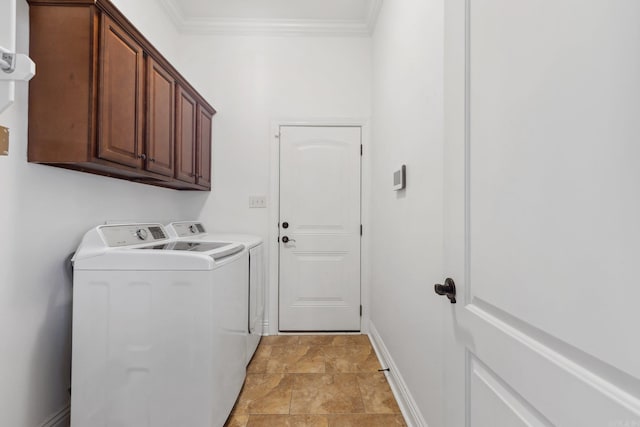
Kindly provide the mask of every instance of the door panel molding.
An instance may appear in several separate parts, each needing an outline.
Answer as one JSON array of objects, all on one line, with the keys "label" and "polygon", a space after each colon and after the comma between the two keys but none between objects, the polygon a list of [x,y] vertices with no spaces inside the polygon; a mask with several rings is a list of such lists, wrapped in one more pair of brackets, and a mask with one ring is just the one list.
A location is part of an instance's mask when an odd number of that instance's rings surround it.
[{"label": "door panel molding", "polygon": [[471,353],[468,353],[470,374],[470,392],[475,397],[472,399],[471,416],[478,425],[524,426],[552,427],[553,423],[548,420],[525,400],[494,372]]},{"label": "door panel molding", "polygon": [[[467,345],[467,351],[472,359],[477,358],[530,403],[535,410],[543,414],[555,425],[607,425],[614,420],[632,420],[640,418],[640,401],[628,392],[599,376],[567,356],[535,339],[530,335],[497,317],[483,306],[469,303],[465,308],[469,316],[474,318],[469,324],[472,328],[471,335],[481,339],[475,339]],[[585,402],[590,402],[589,406],[598,408],[598,412],[585,410]],[[556,396],[573,396],[559,404]],[[554,384],[554,390],[544,390],[544,385]],[[535,372],[535,382],[532,378],[530,372]]]},{"label": "door panel molding", "polygon": [[640,414],[640,400],[632,396],[640,392],[640,383],[630,375],[547,333],[521,320],[476,297],[473,303],[465,307],[469,312],[506,334],[521,342],[547,359],[558,366],[602,393],[610,396],[613,400],[635,412]]}]

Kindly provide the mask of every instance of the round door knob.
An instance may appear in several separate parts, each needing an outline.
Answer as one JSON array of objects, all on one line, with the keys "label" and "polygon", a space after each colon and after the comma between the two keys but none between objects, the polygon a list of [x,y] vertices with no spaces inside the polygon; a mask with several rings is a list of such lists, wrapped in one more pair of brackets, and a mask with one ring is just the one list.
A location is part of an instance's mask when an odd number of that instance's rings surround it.
[{"label": "round door knob", "polygon": [[282,225],[283,228],[286,229],[289,227],[289,223],[287,222],[283,222]]},{"label": "round door knob", "polygon": [[285,243],[289,242],[289,240],[290,240],[288,236],[283,236],[282,238],[282,242]]},{"label": "round door knob", "polygon": [[448,277],[445,281],[444,285],[440,284],[435,284],[434,289],[435,293],[439,295],[445,296],[449,299],[452,304],[456,303],[456,289],[454,280]]}]

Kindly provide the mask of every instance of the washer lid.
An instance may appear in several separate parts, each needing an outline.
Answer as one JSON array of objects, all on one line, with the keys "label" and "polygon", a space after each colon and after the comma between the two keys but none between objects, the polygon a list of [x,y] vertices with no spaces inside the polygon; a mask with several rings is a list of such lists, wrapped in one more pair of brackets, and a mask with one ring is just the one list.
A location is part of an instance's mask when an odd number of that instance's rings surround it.
[{"label": "washer lid", "polygon": [[178,241],[168,238],[161,224],[121,224],[117,225],[99,226],[87,231],[73,258],[74,270],[155,270],[159,271],[176,270],[212,270],[241,256],[244,249],[244,245],[234,242],[206,241],[191,242],[184,240]]}]

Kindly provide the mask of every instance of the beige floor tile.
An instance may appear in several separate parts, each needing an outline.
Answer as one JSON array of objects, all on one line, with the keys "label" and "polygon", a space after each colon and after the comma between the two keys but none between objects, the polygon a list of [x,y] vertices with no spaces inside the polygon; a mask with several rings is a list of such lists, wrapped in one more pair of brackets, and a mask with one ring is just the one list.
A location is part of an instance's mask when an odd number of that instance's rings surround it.
[{"label": "beige floor tile", "polygon": [[259,414],[288,414],[293,386],[294,382],[294,378],[290,375],[284,374],[248,374],[244,386],[233,411],[234,415]]},{"label": "beige floor tile", "polygon": [[328,420],[326,416],[322,415],[250,415],[247,427],[328,427]]},{"label": "beige floor tile", "polygon": [[267,373],[267,364],[270,358],[272,350],[274,346],[261,344],[257,349],[250,363],[247,367],[247,373]]},{"label": "beige floor tile", "polygon": [[225,427],[246,427],[249,420],[249,415],[246,415],[232,414],[227,421],[224,426]]},{"label": "beige floor tile", "polygon": [[373,349],[370,345],[354,345],[352,346],[333,346],[323,348],[326,358],[326,373],[332,373],[376,372],[381,368],[376,355]]},{"label": "beige floor tile", "polygon": [[388,414],[395,413],[400,413],[400,410],[395,399],[385,376],[381,371],[374,373],[363,373],[357,374],[358,382],[366,413],[380,414],[384,413]]},{"label": "beige floor tile", "polygon": [[316,374],[297,374],[295,378],[295,382],[291,402],[290,414],[321,414],[344,413],[364,413],[364,407],[359,388],[356,374],[336,374],[332,375]]},{"label": "beige floor tile", "polygon": [[367,335],[335,335],[332,340],[331,345],[335,346],[356,345],[371,345],[369,339]]},{"label": "beige floor tile", "polygon": [[321,347],[305,345],[296,345],[294,346],[279,346],[273,347],[267,362],[266,373],[325,373],[325,356]]},{"label": "beige floor tile", "polygon": [[265,336],[261,338],[261,345],[283,346],[284,345],[294,345],[298,344],[299,336],[291,335],[275,335],[271,336]]},{"label": "beige floor tile", "polygon": [[306,345],[311,345],[322,346],[331,345],[333,340],[336,337],[333,335],[303,335],[299,337],[299,344]]},{"label": "beige floor tile", "polygon": [[254,353],[254,357],[269,357],[274,346],[273,345],[263,344],[262,341]]},{"label": "beige floor tile", "polygon": [[346,414],[342,415],[328,415],[328,427],[392,427],[397,426],[406,427],[406,424],[403,418],[400,414]]}]

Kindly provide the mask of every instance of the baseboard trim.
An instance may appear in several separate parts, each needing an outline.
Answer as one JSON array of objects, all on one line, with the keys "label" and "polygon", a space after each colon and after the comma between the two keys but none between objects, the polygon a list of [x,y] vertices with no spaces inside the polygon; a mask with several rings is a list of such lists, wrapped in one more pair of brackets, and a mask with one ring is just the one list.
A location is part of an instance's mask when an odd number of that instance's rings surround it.
[{"label": "baseboard trim", "polygon": [[49,417],[47,420],[42,423],[40,427],[68,427],[70,424],[70,403],[68,403],[57,412]]},{"label": "baseboard trim", "polygon": [[409,427],[428,427],[427,423],[418,407],[392,357],[372,321],[369,321],[369,334],[375,351],[380,362],[384,368],[389,368],[390,370],[385,372],[385,374],[402,413],[408,426]]}]

